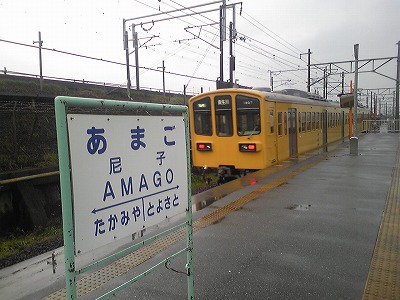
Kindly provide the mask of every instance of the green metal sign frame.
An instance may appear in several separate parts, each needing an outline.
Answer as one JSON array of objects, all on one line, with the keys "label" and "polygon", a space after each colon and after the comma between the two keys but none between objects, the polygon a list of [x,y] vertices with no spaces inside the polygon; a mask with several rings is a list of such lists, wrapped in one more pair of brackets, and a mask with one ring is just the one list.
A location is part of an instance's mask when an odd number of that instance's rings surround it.
[{"label": "green metal sign frame", "polygon": [[[192,221],[192,217],[190,157],[190,137],[188,107],[180,105],[171,105],[123,101],[69,97],[59,96],[55,98],[55,108],[57,136],[61,193],[64,243],[65,266],[67,299],[77,299],[76,280],[77,276],[95,268],[99,267],[120,258],[137,249],[152,242],[157,239],[183,227],[186,227],[186,247],[183,249],[159,262],[149,269],[101,296],[96,299],[102,299],[114,296],[122,289],[139,280],[150,273],[158,267],[168,262],[182,253],[187,252],[187,260],[186,269],[188,292],[187,290],[188,299],[194,299],[193,243],[192,236],[193,232]],[[163,232],[157,234],[143,241],[93,263],[81,269],[76,270],[75,263],[75,256],[73,212],[72,200],[70,154],[69,148],[67,122],[67,109],[72,107],[77,108],[88,108],[121,109],[129,110],[134,109],[142,111],[171,112],[180,112],[184,118],[185,124],[187,164],[188,188],[188,196],[186,214],[186,221]]]}]

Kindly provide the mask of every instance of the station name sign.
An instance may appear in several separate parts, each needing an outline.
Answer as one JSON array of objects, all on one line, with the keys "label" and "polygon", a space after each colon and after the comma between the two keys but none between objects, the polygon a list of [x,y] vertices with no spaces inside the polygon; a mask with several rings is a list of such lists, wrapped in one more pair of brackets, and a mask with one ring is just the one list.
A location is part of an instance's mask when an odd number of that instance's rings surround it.
[{"label": "station name sign", "polygon": [[340,107],[343,108],[347,108],[354,107],[354,95],[353,93],[350,93],[346,94],[342,94],[338,95],[340,98]]},{"label": "station name sign", "polygon": [[75,254],[84,253],[130,235],[145,228],[155,225],[166,219],[186,211],[188,195],[187,160],[184,117],[178,116],[128,116],[67,114],[71,167],[75,247]]}]

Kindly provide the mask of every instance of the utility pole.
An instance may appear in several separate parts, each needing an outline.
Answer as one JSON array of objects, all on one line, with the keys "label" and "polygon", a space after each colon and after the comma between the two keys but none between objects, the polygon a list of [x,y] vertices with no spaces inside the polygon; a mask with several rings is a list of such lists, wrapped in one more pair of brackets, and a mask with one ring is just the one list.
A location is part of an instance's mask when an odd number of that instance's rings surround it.
[{"label": "utility pole", "polygon": [[399,122],[398,124],[399,116],[399,93],[400,75],[400,40],[397,44],[398,48],[397,62],[397,66],[396,83],[396,105],[395,120],[397,121],[395,126],[396,130],[399,130]]},{"label": "utility pole", "polygon": [[130,97],[131,81],[130,76],[130,72],[129,53],[128,36],[128,32],[126,29],[125,20],[123,20],[123,37],[124,47],[126,58],[126,63],[127,81],[127,93],[129,99]]},{"label": "utility pole", "polygon": [[162,67],[157,67],[162,69],[163,79],[163,95],[165,98],[165,68],[164,59],[162,62]]},{"label": "utility pole", "polygon": [[133,42],[135,50],[135,57],[136,75],[136,90],[138,90],[140,89],[139,80],[139,57],[138,48],[139,50],[138,43],[138,34],[135,29],[135,27],[136,26],[132,25],[132,32]]},{"label": "utility pole", "polygon": [[41,33],[39,30],[38,35],[39,40],[37,41],[33,41],[33,44],[36,44],[37,42],[39,49],[39,58],[40,76],[40,81],[39,79],[40,85],[40,91],[44,90],[43,89],[43,82],[42,65],[42,46],[43,42],[41,38]]},{"label": "utility pole", "polygon": [[230,72],[230,82],[232,88],[233,86],[234,80],[233,75],[235,68],[235,58],[233,54],[233,40],[234,42],[233,22],[230,22],[229,29],[229,34],[230,52],[229,68]]},{"label": "utility pole", "polygon": [[395,119],[395,91],[393,91],[393,100],[392,111],[393,119]]},{"label": "utility pole", "polygon": [[353,117],[353,133],[351,138],[350,139],[350,155],[357,156],[358,156],[358,138],[357,121],[358,117],[357,113],[358,103],[358,62],[359,48],[359,44],[355,44],[354,47],[355,66],[354,85],[353,94],[354,98]]}]

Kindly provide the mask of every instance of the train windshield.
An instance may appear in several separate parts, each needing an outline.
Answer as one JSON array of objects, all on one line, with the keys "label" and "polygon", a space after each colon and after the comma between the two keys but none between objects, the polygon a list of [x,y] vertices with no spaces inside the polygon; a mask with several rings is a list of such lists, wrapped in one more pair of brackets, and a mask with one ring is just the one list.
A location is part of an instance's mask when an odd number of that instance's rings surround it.
[{"label": "train windshield", "polygon": [[193,106],[194,114],[194,123],[195,133],[199,135],[202,135],[211,136],[212,134],[211,109],[211,98],[207,97],[194,102]]},{"label": "train windshield", "polygon": [[261,130],[260,123],[260,103],[258,99],[245,96],[241,95],[236,95],[236,103],[237,125],[237,131],[239,136],[255,135],[260,134]]},{"label": "train windshield", "polygon": [[231,96],[227,95],[222,96],[216,96],[214,97],[216,124],[216,131],[218,136],[233,136],[232,113],[232,101]]}]

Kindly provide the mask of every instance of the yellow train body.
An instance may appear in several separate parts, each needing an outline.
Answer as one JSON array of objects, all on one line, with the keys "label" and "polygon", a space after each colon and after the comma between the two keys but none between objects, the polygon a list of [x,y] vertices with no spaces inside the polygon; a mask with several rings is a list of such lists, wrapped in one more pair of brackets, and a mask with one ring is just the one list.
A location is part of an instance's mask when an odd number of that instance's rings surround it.
[{"label": "yellow train body", "polygon": [[[304,153],[349,136],[349,109],[340,107],[338,103],[291,96],[275,93],[244,89],[222,89],[201,94],[189,99],[192,157],[193,166],[215,168],[226,166],[236,169],[262,169],[294,156]],[[359,114],[359,127],[362,123],[363,114]]]}]

